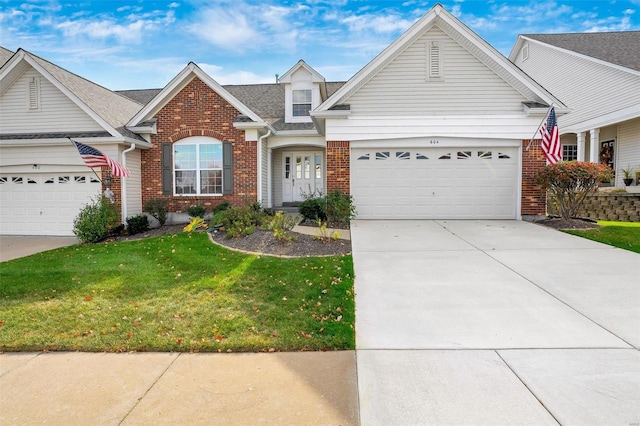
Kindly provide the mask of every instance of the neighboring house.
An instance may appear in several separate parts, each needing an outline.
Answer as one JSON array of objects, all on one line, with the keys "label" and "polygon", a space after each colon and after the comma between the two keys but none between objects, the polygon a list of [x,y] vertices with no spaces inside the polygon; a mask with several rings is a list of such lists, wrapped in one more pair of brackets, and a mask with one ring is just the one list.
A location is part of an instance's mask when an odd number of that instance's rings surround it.
[{"label": "neighboring house", "polygon": [[[163,89],[110,92],[20,49],[0,69],[0,117],[10,112],[12,119],[0,118],[0,186],[3,203],[1,233],[26,234],[52,233],[34,223],[50,214],[44,207],[23,219],[20,214],[28,203],[19,195],[29,179],[47,172],[59,179],[76,174],[92,181],[66,136],[70,136],[125,161],[133,177],[113,180],[112,187],[124,217],[139,213],[146,200],[167,198],[173,220],[185,219],[187,207],[200,203],[210,208],[224,201],[236,204],[259,201],[264,207],[277,207],[300,201],[308,194],[340,190],[353,195],[359,219],[517,219],[545,214],[545,195],[532,184],[532,176],[545,162],[537,142],[528,144],[549,106],[554,104],[559,115],[567,112],[566,106],[438,4],[347,82],[328,82],[315,70],[301,60],[273,84],[222,86],[191,62]],[[40,82],[40,116],[30,109],[28,103],[32,77]],[[38,190],[44,203],[58,190],[61,199],[65,198],[63,185],[48,188],[44,182]],[[60,107],[49,105],[49,98],[70,109],[68,115],[55,117]],[[91,91],[105,91],[99,96],[84,96]],[[90,130],[102,135],[82,135]],[[135,145],[135,149],[123,155],[123,151]],[[66,232],[72,232],[68,218]],[[13,207],[5,209],[7,199]]]},{"label": "neighboring house", "polygon": [[615,186],[622,187],[623,169],[631,168],[640,174],[640,31],[607,33],[539,34],[520,35],[510,54],[510,60],[559,98],[571,111],[558,119],[565,160],[578,160],[609,164],[615,171]]}]

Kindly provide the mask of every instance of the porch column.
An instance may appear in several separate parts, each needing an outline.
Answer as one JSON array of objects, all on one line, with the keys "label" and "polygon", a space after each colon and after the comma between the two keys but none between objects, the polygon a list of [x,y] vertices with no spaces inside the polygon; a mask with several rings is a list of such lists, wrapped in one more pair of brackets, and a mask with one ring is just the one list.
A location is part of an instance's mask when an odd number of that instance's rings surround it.
[{"label": "porch column", "polygon": [[586,132],[580,132],[576,134],[577,138],[577,161],[582,161],[583,163],[586,159],[585,154],[586,141],[585,143],[586,133]]},{"label": "porch column", "polygon": [[590,129],[590,154],[589,161],[595,163],[599,163],[599,135],[600,129],[599,128],[595,129]]},{"label": "porch column", "polygon": [[267,208],[273,208],[272,197],[272,148],[267,148]]}]

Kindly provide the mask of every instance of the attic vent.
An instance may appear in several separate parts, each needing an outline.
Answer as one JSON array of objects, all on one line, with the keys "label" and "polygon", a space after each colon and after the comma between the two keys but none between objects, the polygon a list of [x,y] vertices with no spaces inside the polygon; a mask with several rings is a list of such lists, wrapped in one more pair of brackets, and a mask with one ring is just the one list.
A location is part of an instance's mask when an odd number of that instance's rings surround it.
[{"label": "attic vent", "polygon": [[434,41],[427,44],[428,67],[427,72],[427,79],[442,79],[442,67],[441,48],[438,42]]},{"label": "attic vent", "polygon": [[28,110],[38,110],[40,107],[40,81],[34,76],[28,83]]},{"label": "attic vent", "polygon": [[522,61],[525,61],[529,56],[529,45],[527,44],[525,44],[522,49],[521,52],[521,57]]}]

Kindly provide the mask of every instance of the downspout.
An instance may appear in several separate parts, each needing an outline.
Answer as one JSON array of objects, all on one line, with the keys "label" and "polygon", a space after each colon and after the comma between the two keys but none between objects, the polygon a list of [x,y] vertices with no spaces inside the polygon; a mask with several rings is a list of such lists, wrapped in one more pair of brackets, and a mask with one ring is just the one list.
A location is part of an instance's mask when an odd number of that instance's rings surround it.
[{"label": "downspout", "polygon": [[261,203],[261,205],[263,201],[262,196],[262,171],[263,173],[262,166],[262,158],[263,154],[262,149],[262,144],[263,140],[270,136],[272,133],[270,128],[265,135],[260,136],[258,140],[257,153],[257,201]]},{"label": "downspout", "polygon": [[[126,219],[127,217],[127,205],[126,176],[121,179],[121,204],[122,220],[125,225],[127,225]],[[122,166],[126,169],[126,154],[132,151],[136,148],[136,144],[132,143],[130,147],[126,150],[122,152]]]}]

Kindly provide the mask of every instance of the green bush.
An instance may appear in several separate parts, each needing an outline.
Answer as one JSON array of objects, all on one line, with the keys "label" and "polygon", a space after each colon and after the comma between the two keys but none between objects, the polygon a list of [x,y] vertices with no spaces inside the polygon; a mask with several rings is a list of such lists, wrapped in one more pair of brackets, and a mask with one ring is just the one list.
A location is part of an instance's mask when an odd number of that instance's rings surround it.
[{"label": "green bush", "polygon": [[90,203],[83,207],[78,215],[74,220],[73,232],[82,243],[95,242],[102,240],[119,225],[118,212],[115,205],[111,204],[108,200],[100,195],[98,195]]},{"label": "green bush", "polygon": [[168,199],[150,199],[145,205],[144,211],[148,213],[156,219],[160,223],[160,227],[164,225],[167,219],[167,215]]},{"label": "green bush", "polygon": [[548,165],[538,171],[534,177],[534,182],[544,190],[548,191],[553,201],[557,206],[562,219],[570,219],[576,217],[581,206],[587,196],[597,191],[600,183],[609,181],[613,176],[613,171],[607,165],[587,162],[572,161],[568,162],[561,161],[552,165]]},{"label": "green bush", "polygon": [[347,194],[342,194],[340,190],[334,190],[327,195],[326,200],[326,214],[327,220],[330,224],[343,226],[349,224],[350,220],[354,219],[356,215],[355,205],[353,205],[352,196]]},{"label": "green bush", "polygon": [[268,225],[269,229],[273,230],[274,234],[273,234],[277,241],[282,242],[288,242],[294,240],[296,237],[288,232],[290,230],[298,223],[298,219],[299,217],[286,214],[281,211],[277,211],[272,217]]},{"label": "green bush", "polygon": [[127,231],[129,235],[133,235],[144,232],[149,230],[149,223],[147,215],[140,214],[135,216],[129,217],[127,220]]},{"label": "green bush", "polygon": [[320,220],[325,221],[327,220],[326,207],[326,199],[323,197],[309,197],[304,200],[298,207],[298,211],[304,218],[316,222],[314,221]]},{"label": "green bush", "polygon": [[219,220],[225,229],[227,238],[234,238],[244,235],[248,235],[255,232],[256,228],[262,226],[266,216],[262,210],[256,210],[254,205],[248,204],[241,207],[231,207],[221,213],[214,216],[215,219]]},{"label": "green bush", "polygon": [[196,204],[198,205],[190,206],[187,211],[187,212],[190,217],[194,218],[198,217],[200,218],[204,218],[206,211],[205,207],[200,204]]},{"label": "green bush", "polygon": [[217,213],[227,210],[230,206],[231,207],[230,203],[226,201],[221,202],[221,203],[214,207],[212,211],[214,215]]}]

